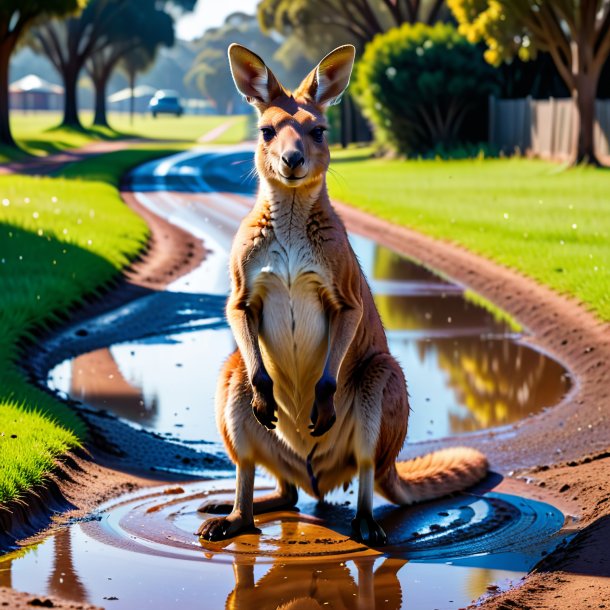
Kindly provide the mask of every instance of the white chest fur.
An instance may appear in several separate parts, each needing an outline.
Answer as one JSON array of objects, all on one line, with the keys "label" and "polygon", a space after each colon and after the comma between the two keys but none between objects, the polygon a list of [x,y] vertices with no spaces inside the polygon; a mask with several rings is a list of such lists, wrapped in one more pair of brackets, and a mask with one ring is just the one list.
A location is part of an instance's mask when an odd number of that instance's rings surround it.
[{"label": "white chest fur", "polygon": [[262,312],[259,330],[259,342],[265,366],[274,382],[274,393],[279,409],[278,430],[297,450],[311,444],[307,428],[314,397],[314,389],[323,372],[328,350],[328,319],[321,300],[321,288],[330,284],[327,274],[308,238],[305,227],[306,219],[284,212],[273,216],[273,232],[265,246],[258,251],[249,264],[248,278],[251,294],[255,294],[262,300]]}]

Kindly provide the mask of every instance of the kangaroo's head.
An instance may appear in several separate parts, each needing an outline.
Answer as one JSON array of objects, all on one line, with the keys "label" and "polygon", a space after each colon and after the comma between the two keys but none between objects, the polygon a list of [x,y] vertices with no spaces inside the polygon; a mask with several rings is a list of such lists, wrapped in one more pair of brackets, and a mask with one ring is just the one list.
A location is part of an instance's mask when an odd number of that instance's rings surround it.
[{"label": "kangaroo's head", "polygon": [[356,51],[352,45],[341,46],[330,53],[309,73],[293,93],[285,89],[260,57],[248,49],[238,44],[232,44],[228,51],[232,75],[237,89],[258,112],[259,139],[256,154],[256,166],[260,177],[272,184],[291,188],[310,187],[324,179],[330,160],[329,149],[324,133],[328,126],[325,115],[328,106],[337,103],[348,85]]}]

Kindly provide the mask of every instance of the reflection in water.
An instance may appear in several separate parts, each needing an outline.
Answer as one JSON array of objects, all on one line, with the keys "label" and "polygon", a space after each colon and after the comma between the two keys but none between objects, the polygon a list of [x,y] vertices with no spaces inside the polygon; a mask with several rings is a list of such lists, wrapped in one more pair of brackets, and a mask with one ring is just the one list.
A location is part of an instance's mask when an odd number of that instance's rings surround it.
[{"label": "reflection in water", "polygon": [[54,537],[55,549],[53,567],[48,579],[48,590],[51,594],[64,599],[82,603],[88,601],[86,589],[81,581],[74,563],[72,545],[71,530],[64,528],[58,531]]},{"label": "reflection in water", "polygon": [[[505,321],[497,320],[494,314],[464,298],[461,289],[413,262],[366,239],[353,237],[353,245],[375,292],[375,301],[387,331],[390,349],[405,370],[412,406],[408,436],[410,442],[509,424],[558,402],[570,387],[564,370],[557,362],[521,343]],[[229,328],[204,329],[196,324],[193,330],[150,337],[144,341],[119,344],[80,356],[57,367],[51,374],[52,385],[75,398],[182,442],[219,441],[212,408],[217,375],[225,358],[235,347]]]},{"label": "reflection in water", "polygon": [[395,331],[414,330],[419,331],[419,336],[442,333],[451,336],[463,336],[469,334],[499,334],[509,331],[506,325],[495,320],[494,316],[480,307],[465,300],[462,294],[447,294],[440,293],[427,296],[407,296],[375,295],[375,302],[387,331]]},{"label": "reflection in water", "polygon": [[[437,369],[443,373],[444,384],[451,392],[453,404],[447,406],[446,412],[440,416],[447,421],[446,434],[456,434],[505,425],[519,420],[545,407],[555,405],[569,389],[569,381],[564,369],[555,361],[528,347],[508,339],[488,339],[476,337],[465,337],[458,339],[439,339],[415,342],[420,362],[433,361]],[[430,412],[430,396],[417,406],[423,413]],[[427,392],[433,396],[441,390]],[[401,355],[400,347],[396,347],[397,355]]]},{"label": "reflection in water", "polygon": [[110,410],[118,416],[144,424],[154,426],[158,411],[157,401],[155,397],[148,401],[144,400],[140,388],[128,382],[123,375],[109,348],[106,348],[78,356],[72,362],[72,370],[69,394],[73,399],[82,401],[93,407]]},{"label": "reflection in water", "polygon": [[461,340],[457,346],[455,341],[437,341],[433,347],[425,345],[423,351],[430,349],[436,352],[439,366],[447,373],[448,383],[455,393],[457,404],[464,407],[449,411],[451,433],[460,433],[507,424],[518,420],[545,407],[555,405],[569,389],[569,382],[564,370],[558,363],[527,347],[509,340],[489,340],[468,338]]},{"label": "reflection in water", "polygon": [[[353,561],[357,569],[357,580],[345,561],[319,564],[313,562],[295,563],[275,563],[257,582],[254,572],[254,561],[242,560],[234,562],[235,589],[228,596],[225,607],[232,610],[316,610],[328,607],[339,610],[370,610],[377,609],[398,610],[403,607],[402,590],[398,575],[399,570],[408,562],[404,559],[385,558],[380,561],[373,557],[363,557]],[[377,560],[378,568],[373,569]]]},{"label": "reflection in water", "polygon": [[12,588],[12,559],[6,559],[0,562],[0,587]]}]

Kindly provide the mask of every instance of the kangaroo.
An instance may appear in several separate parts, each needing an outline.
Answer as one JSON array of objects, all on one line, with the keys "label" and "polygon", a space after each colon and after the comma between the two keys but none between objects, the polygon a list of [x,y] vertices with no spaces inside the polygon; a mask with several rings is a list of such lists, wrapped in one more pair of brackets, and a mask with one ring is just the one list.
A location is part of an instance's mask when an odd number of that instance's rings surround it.
[{"label": "kangaroo", "polygon": [[[408,396],[403,370],[389,352],[386,336],[369,287],[348,240],[344,226],[331,205],[326,186],[326,174],[330,161],[325,110],[340,99],[349,82],[356,51],[351,44],[339,47],[323,58],[293,93],[285,89],[258,55],[235,43],[227,51],[236,88],[259,113],[259,135],[255,160],[260,185],[255,205],[242,222],[234,240],[230,259],[231,291],[225,311],[237,345],[220,374],[216,396],[217,423],[228,452],[238,469],[235,505],[203,504],[199,511],[227,516],[208,518],[197,531],[203,539],[216,541],[254,530],[254,514],[295,507],[298,487],[319,499],[335,488],[346,485],[358,474],[357,512],[352,522],[353,536],[373,546],[387,543],[386,534],[372,516],[373,490],[399,506],[432,499],[469,487],[485,476],[488,462],[480,452],[467,448],[446,449],[406,462],[395,463],[406,436],[409,412]],[[253,500],[255,467],[258,463],[279,481],[276,492]]]}]

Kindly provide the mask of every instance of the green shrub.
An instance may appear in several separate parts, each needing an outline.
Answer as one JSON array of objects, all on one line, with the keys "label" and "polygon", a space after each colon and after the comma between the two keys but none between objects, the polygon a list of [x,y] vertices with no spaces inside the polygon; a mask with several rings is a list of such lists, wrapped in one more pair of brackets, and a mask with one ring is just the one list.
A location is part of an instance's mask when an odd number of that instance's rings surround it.
[{"label": "green shrub", "polygon": [[356,70],[355,92],[364,112],[374,126],[377,139],[402,153],[413,154],[424,154],[441,145],[445,150],[465,138],[467,118],[473,118],[478,126],[482,124],[487,96],[498,90],[495,70],[484,61],[481,50],[471,44],[450,25],[441,23],[431,26],[419,23],[414,25],[406,24],[377,36],[368,44]]}]

